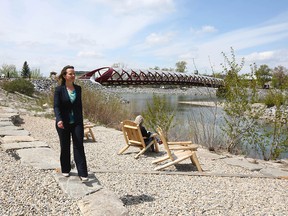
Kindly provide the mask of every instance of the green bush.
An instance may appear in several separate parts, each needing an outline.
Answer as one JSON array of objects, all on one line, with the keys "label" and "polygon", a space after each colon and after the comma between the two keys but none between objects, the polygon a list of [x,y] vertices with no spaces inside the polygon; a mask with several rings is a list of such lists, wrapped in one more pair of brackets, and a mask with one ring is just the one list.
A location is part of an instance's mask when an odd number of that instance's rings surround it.
[{"label": "green bush", "polygon": [[267,94],[265,96],[264,101],[265,105],[269,108],[275,106],[279,106],[283,105],[284,101],[285,100],[283,95],[282,93],[277,91],[278,90],[269,90]]},{"label": "green bush", "polygon": [[145,120],[145,124],[154,131],[156,131],[157,127],[161,127],[167,139],[168,137],[168,133],[170,129],[174,126],[173,121],[175,116],[175,112],[172,107],[168,102],[165,96],[158,96],[154,94],[153,93],[153,98],[151,103],[147,102],[147,107],[142,113],[143,116]]},{"label": "green bush", "polygon": [[20,78],[22,79],[16,79],[12,81],[8,81],[4,83],[3,82],[2,88],[10,93],[18,92],[29,96],[32,96],[34,92],[34,86],[30,81]]}]

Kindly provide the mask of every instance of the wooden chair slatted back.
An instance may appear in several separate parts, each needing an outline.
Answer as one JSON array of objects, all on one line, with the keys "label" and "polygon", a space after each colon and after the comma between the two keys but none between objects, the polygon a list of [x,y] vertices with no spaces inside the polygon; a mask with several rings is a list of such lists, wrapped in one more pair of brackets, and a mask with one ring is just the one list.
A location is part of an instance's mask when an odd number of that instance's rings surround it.
[{"label": "wooden chair slatted back", "polygon": [[127,141],[129,145],[137,146],[141,148],[145,148],[145,143],[143,137],[141,133],[141,130],[139,126],[134,122],[129,120],[126,120],[122,122],[122,130],[124,134],[125,138]]},{"label": "wooden chair slatted back", "polygon": [[158,127],[157,129],[158,135],[159,133],[160,138],[162,141],[165,149],[170,159],[173,161],[174,159],[172,155],[172,153],[170,149],[169,148],[168,143],[164,134],[162,128]]}]

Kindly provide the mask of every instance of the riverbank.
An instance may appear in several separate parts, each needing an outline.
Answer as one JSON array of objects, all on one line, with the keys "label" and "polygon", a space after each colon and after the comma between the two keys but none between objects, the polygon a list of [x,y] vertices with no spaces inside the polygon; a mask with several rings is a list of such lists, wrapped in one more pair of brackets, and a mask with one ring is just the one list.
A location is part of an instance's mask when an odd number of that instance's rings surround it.
[{"label": "riverbank", "polygon": [[[225,153],[220,155],[211,153],[203,148],[199,148],[197,155],[206,176],[198,175],[196,169],[189,160],[185,161],[174,167],[169,167],[167,174],[163,171],[156,174],[151,171],[156,167],[151,162],[160,155],[150,152],[135,160],[133,156],[137,153],[138,149],[130,148],[122,155],[117,155],[118,150],[123,147],[125,141],[121,131],[96,125],[92,129],[96,137],[96,143],[85,139],[85,149],[89,171],[94,173],[101,185],[106,188],[115,192],[129,211],[130,215],[230,215],[285,215],[288,210],[288,180],[267,177],[270,169],[270,177],[274,168],[288,171],[285,161],[276,163],[250,159],[240,156],[235,156]],[[53,171],[36,171],[30,168],[24,168],[19,161],[1,150],[1,168],[0,185],[1,189],[0,196],[2,211],[14,213],[20,208],[23,215],[30,215],[33,204],[37,198],[39,203],[34,203],[35,208],[46,215],[54,215],[58,212],[69,215],[81,215],[75,201],[63,193],[51,178]],[[54,119],[34,116],[35,111],[31,112],[23,106],[19,111],[23,120],[21,127],[30,132],[32,136],[46,143],[55,151],[59,152],[59,143],[55,127]],[[12,95],[0,94],[0,102],[15,107],[19,107],[19,98],[14,100]],[[164,153],[163,146],[160,146],[160,154]],[[47,184],[43,184],[43,179],[47,180]],[[65,204],[65,208],[60,206]],[[260,172],[262,170],[267,173]]]}]

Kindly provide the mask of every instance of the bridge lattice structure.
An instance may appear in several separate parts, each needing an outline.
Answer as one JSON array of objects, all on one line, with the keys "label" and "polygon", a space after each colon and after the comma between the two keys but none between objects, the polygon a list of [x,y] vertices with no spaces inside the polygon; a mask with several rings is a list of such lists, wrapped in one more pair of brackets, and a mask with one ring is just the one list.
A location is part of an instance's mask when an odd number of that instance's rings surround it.
[{"label": "bridge lattice structure", "polygon": [[94,70],[83,75],[78,78],[81,79],[89,79],[103,85],[170,85],[193,86],[197,86],[218,87],[223,86],[224,83],[223,79],[200,75],[176,72],[157,70],[144,70],[136,69],[138,70],[130,69],[117,68],[109,67],[103,67]]}]

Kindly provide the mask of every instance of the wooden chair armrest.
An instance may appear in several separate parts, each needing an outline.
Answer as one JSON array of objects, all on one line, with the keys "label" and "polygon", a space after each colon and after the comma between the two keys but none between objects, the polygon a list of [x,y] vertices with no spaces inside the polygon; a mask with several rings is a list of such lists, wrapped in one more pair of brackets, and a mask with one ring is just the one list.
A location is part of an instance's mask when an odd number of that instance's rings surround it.
[{"label": "wooden chair armrest", "polygon": [[92,128],[96,125],[89,124],[85,125],[84,123],[84,129],[88,128]]},{"label": "wooden chair armrest", "polygon": [[178,141],[176,142],[168,142],[168,145],[185,145],[183,146],[187,145],[191,145],[192,143],[192,141]]},{"label": "wooden chair armrest", "polygon": [[155,137],[159,135],[156,133],[154,133],[149,136],[151,137]]},{"label": "wooden chair armrest", "polygon": [[196,151],[198,147],[199,146],[173,146],[168,148],[171,150],[191,150]]}]

